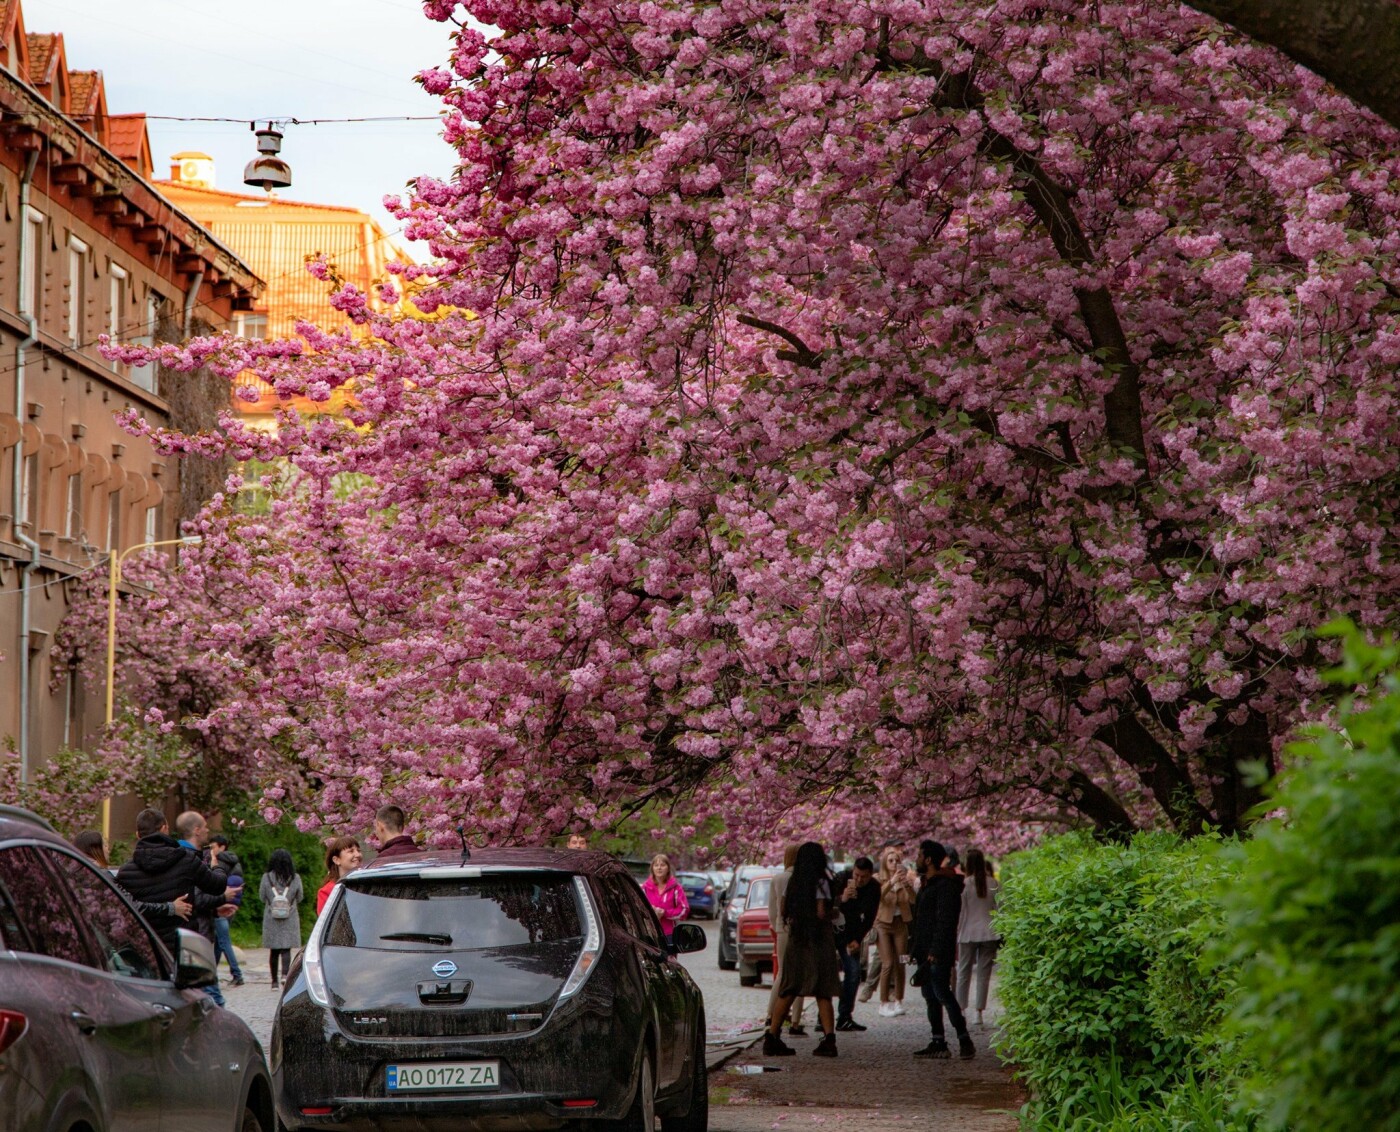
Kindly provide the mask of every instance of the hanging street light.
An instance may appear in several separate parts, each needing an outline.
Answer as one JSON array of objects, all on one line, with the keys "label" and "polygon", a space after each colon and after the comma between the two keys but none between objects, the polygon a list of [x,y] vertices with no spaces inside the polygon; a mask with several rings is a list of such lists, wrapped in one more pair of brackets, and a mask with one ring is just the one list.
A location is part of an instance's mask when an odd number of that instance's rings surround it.
[{"label": "hanging street light", "polygon": [[255,122],[249,125],[256,132],[258,156],[247,164],[244,171],[244,183],[254,187],[259,187],[270,193],[275,189],[291,187],[292,182],[290,165],[278,156],[284,134],[269,121],[263,129],[257,129]]}]

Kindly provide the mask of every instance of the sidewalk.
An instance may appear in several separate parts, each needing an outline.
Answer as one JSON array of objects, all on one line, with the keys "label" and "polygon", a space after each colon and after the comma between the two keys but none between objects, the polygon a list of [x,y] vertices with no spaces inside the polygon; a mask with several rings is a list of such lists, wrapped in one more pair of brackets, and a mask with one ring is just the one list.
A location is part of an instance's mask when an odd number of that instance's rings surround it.
[{"label": "sidewalk", "polygon": [[854,1132],[1015,1132],[1024,1095],[989,1047],[995,1032],[992,1023],[997,1011],[988,1011],[989,1025],[970,1029],[979,1051],[973,1060],[930,1061],[912,1058],[913,1051],[928,1043],[929,1029],[921,998],[907,999],[908,1014],[895,1018],[877,1017],[873,1004],[858,1007],[856,1019],[871,1028],[865,1033],[839,1033],[837,1059],[814,1058],[810,1053],[818,1038],[813,1018],[805,1018],[810,1037],[784,1040],[798,1052],[794,1057],[764,1059],[758,1042],[711,1075],[710,1132],[797,1132],[811,1128],[845,1127]]}]

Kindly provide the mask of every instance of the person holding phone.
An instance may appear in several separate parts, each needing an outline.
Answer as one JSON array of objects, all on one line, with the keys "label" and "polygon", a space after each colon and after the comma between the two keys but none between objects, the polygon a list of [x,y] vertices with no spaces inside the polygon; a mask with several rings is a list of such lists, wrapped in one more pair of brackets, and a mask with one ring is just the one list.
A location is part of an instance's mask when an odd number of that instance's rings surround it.
[{"label": "person holding phone", "polygon": [[899,846],[889,846],[882,853],[879,872],[880,902],[876,919],[877,944],[881,965],[879,988],[881,1005],[877,1013],[885,1017],[899,1016],[907,1012],[903,1004],[905,984],[904,957],[906,953],[910,926],[913,920],[914,889],[905,866]]}]

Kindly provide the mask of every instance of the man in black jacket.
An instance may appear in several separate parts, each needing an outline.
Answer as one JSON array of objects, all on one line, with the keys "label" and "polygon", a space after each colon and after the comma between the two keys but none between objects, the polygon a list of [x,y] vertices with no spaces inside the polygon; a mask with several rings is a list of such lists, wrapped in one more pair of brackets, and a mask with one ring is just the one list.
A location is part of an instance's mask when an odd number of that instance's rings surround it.
[{"label": "man in black jacket", "polygon": [[958,924],[964,878],[950,867],[945,867],[946,851],[938,841],[926,840],[921,843],[915,864],[923,880],[916,900],[909,952],[918,967],[916,975],[926,1002],[932,1034],[929,1045],[915,1052],[916,1057],[945,1059],[951,1056],[945,1037],[943,1013],[945,1009],[959,1040],[960,1056],[965,1059],[975,1056],[975,1047],[968,1033],[965,1020],[952,988],[952,978],[956,956]]},{"label": "man in black jacket", "polygon": [[[186,897],[195,905],[195,911],[216,910],[218,914],[231,914],[235,906],[224,903],[235,892],[227,887],[225,872],[206,866],[197,851],[184,847],[170,833],[165,817],[159,810],[145,809],[137,817],[138,840],[130,860],[117,871],[116,882],[135,899],[155,904]],[[152,915],[148,921],[172,955],[178,959],[178,931],[182,922],[173,914]]]},{"label": "man in black jacket", "polygon": [[853,1012],[860,981],[860,952],[863,940],[874,924],[880,904],[880,885],[874,881],[874,864],[869,857],[862,856],[853,861],[853,869],[837,874],[833,885],[842,919],[835,935],[843,976],[836,1027],[839,1031],[863,1031],[868,1028],[854,1021]]}]

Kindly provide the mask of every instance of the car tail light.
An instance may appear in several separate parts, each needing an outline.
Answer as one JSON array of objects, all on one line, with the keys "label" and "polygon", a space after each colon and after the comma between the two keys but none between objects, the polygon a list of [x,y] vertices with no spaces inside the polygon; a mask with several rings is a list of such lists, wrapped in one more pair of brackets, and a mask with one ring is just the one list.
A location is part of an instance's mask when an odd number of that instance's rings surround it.
[{"label": "car tail light", "polygon": [[308,994],[312,1001],[323,1007],[330,1006],[321,953],[321,939],[342,887],[338,883],[328,896],[323,912],[317,919],[303,952],[302,969],[306,979]]},{"label": "car tail light", "polygon": [[559,1002],[575,993],[584,983],[601,955],[603,941],[598,918],[587,884],[582,877],[574,876],[574,882],[584,916],[586,933],[583,947],[559,995]]},{"label": "car tail light", "polygon": [[770,940],[774,937],[769,925],[758,923],[751,923],[747,924],[741,923],[739,930],[739,937],[746,940]]},{"label": "car tail light", "polygon": [[333,1110],[332,1106],[309,1106],[302,1107],[300,1111],[304,1115],[316,1116],[332,1114]]},{"label": "car tail light", "polygon": [[4,1052],[24,1035],[27,1029],[27,1017],[22,1013],[16,1011],[0,1009],[0,1053]]},{"label": "car tail light", "polygon": [[596,1099],[567,1099],[562,1102],[562,1106],[566,1108],[588,1108],[595,1107],[597,1103]]},{"label": "car tail light", "polygon": [[707,885],[703,889],[704,894],[709,895],[713,895],[714,891],[713,885]]}]

